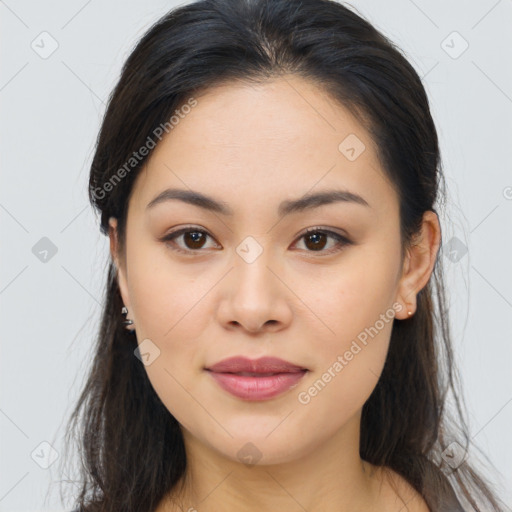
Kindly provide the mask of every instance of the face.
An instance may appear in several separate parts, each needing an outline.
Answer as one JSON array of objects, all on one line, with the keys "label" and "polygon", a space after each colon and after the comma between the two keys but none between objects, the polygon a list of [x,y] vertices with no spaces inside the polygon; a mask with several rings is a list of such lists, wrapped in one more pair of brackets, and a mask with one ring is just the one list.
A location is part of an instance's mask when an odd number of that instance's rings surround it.
[{"label": "face", "polygon": [[[197,105],[161,140],[137,178],[129,204],[126,237],[126,261],[116,259],[121,295],[136,328],[137,340],[147,355],[145,369],[156,392],[188,437],[234,461],[241,460],[241,449],[257,451],[261,464],[290,461],[312,451],[355,419],[375,386],[384,365],[394,318],[406,318],[407,291],[413,286],[404,279],[400,257],[399,206],[396,192],[385,178],[369,135],[342,105],[337,104],[314,85],[294,76],[257,86],[229,85],[214,88],[197,97]],[[298,380],[273,397],[243,398],[225,390],[206,368],[234,355],[255,359],[265,356],[277,357],[305,369]],[[166,189],[193,191],[214,199],[227,211],[214,210],[174,198],[150,203]],[[325,192],[351,192],[335,201],[311,201],[304,208],[285,209],[291,202]],[[113,257],[117,258],[114,228],[111,233]]]}]

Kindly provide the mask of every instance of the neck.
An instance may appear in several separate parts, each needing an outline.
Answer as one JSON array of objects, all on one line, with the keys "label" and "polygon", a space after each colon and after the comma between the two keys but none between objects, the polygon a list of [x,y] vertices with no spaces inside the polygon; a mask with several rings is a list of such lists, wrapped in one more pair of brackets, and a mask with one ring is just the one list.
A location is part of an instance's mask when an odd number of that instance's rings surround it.
[{"label": "neck", "polygon": [[[180,492],[174,491],[173,501],[184,511],[195,511],[208,512],[222,510],[226,512],[239,511],[243,503],[243,510],[248,512],[266,510],[301,510],[329,512],[359,509],[371,510],[376,501],[376,468],[361,460],[359,453],[360,413],[333,435],[326,434],[326,441],[320,445],[303,447],[300,454],[291,460],[274,464],[262,465],[257,463],[250,466],[224,456],[205,445],[183,428],[187,457],[187,468]],[[171,511],[175,509],[168,506],[159,510]],[[289,454],[294,450],[290,445]]]}]

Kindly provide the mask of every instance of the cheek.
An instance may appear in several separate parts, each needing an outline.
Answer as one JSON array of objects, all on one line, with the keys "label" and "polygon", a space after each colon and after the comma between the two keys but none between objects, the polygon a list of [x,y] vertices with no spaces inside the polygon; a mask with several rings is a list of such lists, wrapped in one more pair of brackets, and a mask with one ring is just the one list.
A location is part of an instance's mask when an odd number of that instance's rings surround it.
[{"label": "cheek", "polygon": [[208,284],[207,280],[197,280],[181,272],[167,262],[142,252],[132,258],[130,272],[130,297],[133,307],[138,345],[145,343],[149,347],[151,362],[145,365],[145,370],[154,390],[171,414],[186,428],[193,420],[188,412],[191,407],[191,384],[199,374],[203,363],[201,349],[202,334],[208,329],[207,323],[213,317],[206,312]]},{"label": "cheek", "polygon": [[135,317],[137,332],[147,337],[168,344],[177,339],[184,341],[198,337],[205,327],[204,322],[210,318],[203,309],[207,303],[206,296],[212,285],[211,280],[200,276],[196,273],[184,272],[182,268],[173,263],[162,248],[148,248],[133,251],[129,269],[130,297]]},{"label": "cheek", "polygon": [[[317,274],[316,278],[304,281],[295,291],[310,307],[317,320],[316,322],[322,346],[329,352],[331,347],[339,351],[348,343],[373,326],[384,314],[387,327],[394,316],[393,304],[396,291],[394,279],[396,272],[396,263],[390,255],[382,254],[378,257],[372,257],[372,251],[361,250],[336,267],[321,275]],[[387,329],[379,322],[379,331]],[[384,335],[389,337],[390,329]]]},{"label": "cheek", "polygon": [[145,343],[153,354],[151,364],[145,366],[149,378],[156,392],[169,409],[171,404],[178,409],[185,407],[190,397],[183,389],[189,387],[187,383],[203,365],[204,349],[201,345],[204,340],[204,335],[213,317],[209,310],[208,291],[212,285],[210,280],[181,272],[157,251],[142,250],[131,253],[129,273],[130,281],[130,298],[132,305],[138,343]]},{"label": "cheek", "polygon": [[307,292],[308,301],[315,306],[315,313],[323,322],[322,336],[314,335],[317,366],[310,380],[297,391],[303,393],[303,400],[298,397],[300,403],[313,405],[312,409],[318,408],[316,413],[321,414],[321,409],[333,404],[353,413],[362,406],[373,390],[382,371],[386,358],[395,315],[395,311],[392,306],[394,299],[395,262],[392,254],[383,255],[379,258],[372,257],[369,251],[366,256],[361,252],[352,263],[337,269],[329,278],[322,280],[322,286],[311,286]]},{"label": "cheek", "polygon": [[296,415],[309,435],[314,436],[317,431],[327,438],[348,422],[363,406],[375,388],[385,363],[392,328],[393,310],[384,315],[385,320],[378,320],[370,325],[360,328],[347,327],[344,332],[358,333],[354,336],[340,336],[336,343],[318,345],[318,360],[322,359],[323,364],[319,364],[306,382],[296,389],[297,408],[300,413]]}]

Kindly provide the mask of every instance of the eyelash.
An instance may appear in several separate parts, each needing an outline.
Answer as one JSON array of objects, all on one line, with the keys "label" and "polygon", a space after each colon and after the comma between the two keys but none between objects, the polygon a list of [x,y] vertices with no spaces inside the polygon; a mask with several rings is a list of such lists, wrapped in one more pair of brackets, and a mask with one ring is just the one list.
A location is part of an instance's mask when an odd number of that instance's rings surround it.
[{"label": "eyelash", "polygon": [[[164,242],[174,251],[191,256],[195,256],[204,251],[201,249],[183,249],[177,245],[173,240],[186,233],[200,233],[212,238],[210,234],[204,230],[192,227],[185,227],[170,233],[160,240]],[[306,252],[328,255],[341,251],[344,247],[352,244],[353,242],[344,236],[332,231],[318,227],[308,229],[297,239],[298,241],[302,239],[306,236],[312,233],[320,233],[335,239],[338,243],[337,246],[341,245],[339,249],[333,248],[326,250],[312,251],[306,250]]]}]

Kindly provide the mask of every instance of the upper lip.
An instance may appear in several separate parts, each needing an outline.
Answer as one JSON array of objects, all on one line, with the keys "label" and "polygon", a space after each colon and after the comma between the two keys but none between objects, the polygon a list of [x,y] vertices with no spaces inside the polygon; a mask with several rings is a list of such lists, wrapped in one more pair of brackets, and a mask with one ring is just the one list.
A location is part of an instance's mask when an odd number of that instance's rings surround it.
[{"label": "upper lip", "polygon": [[205,369],[219,373],[237,373],[241,372],[256,373],[293,373],[303,371],[307,369],[278,358],[272,357],[263,357],[253,360],[243,356],[237,356],[225,359]]}]

